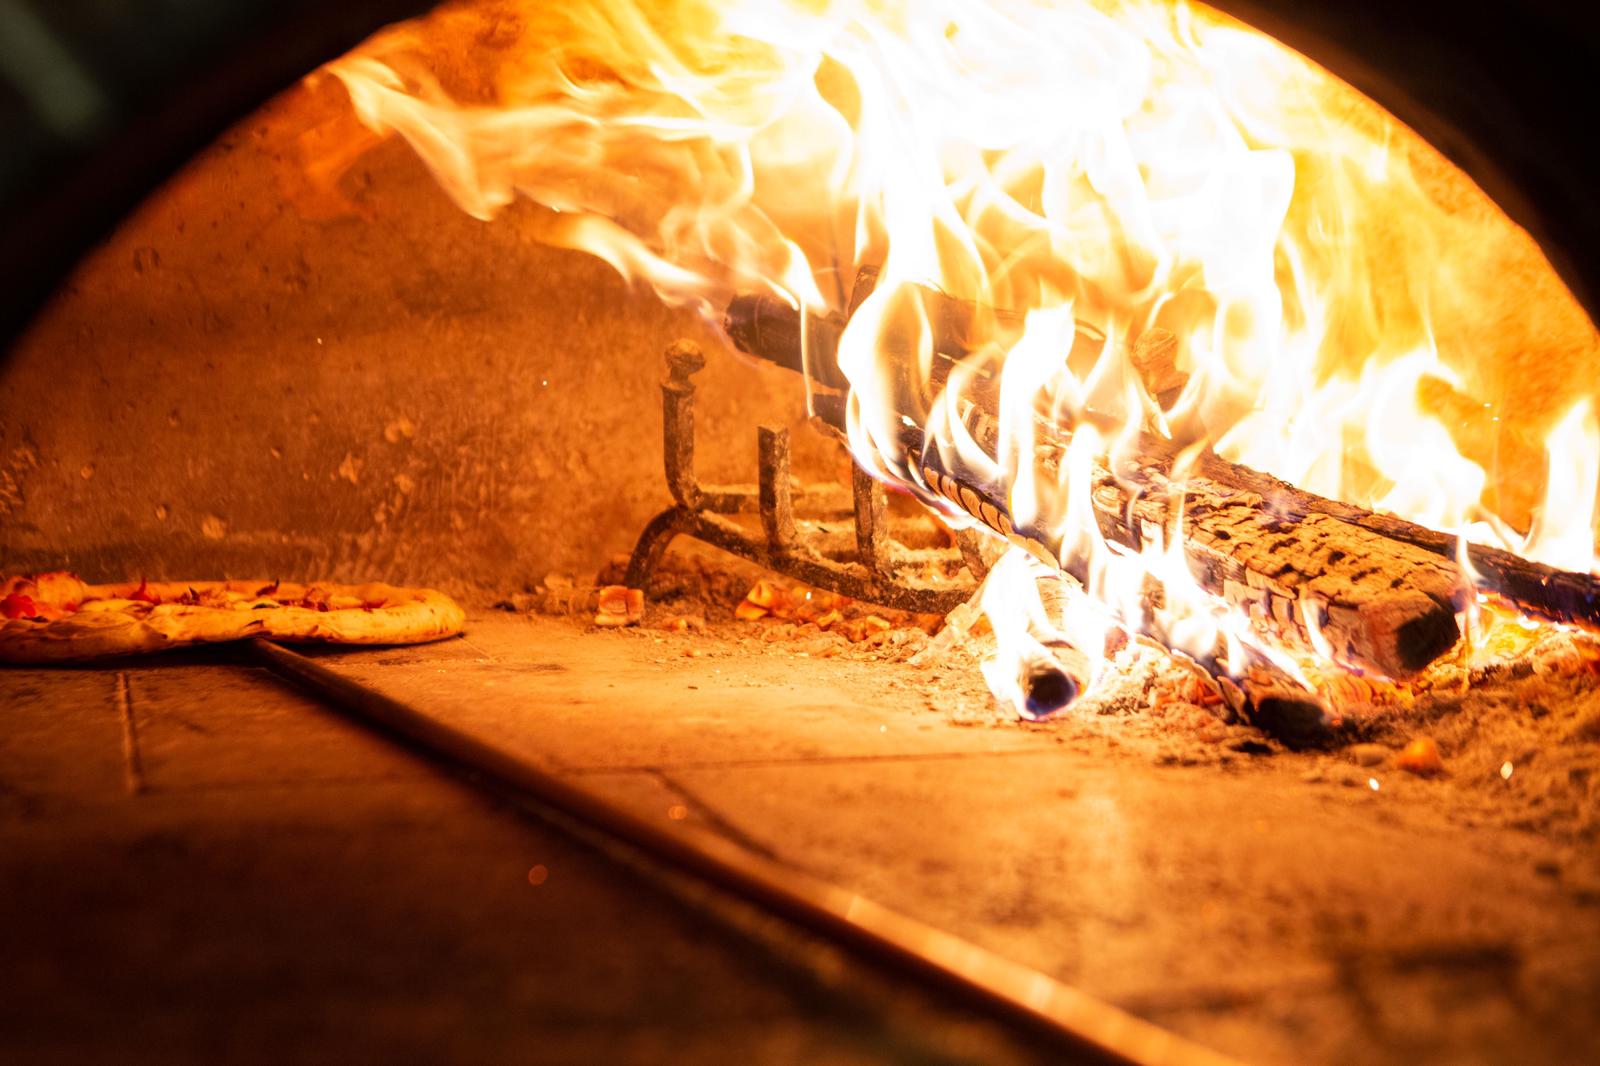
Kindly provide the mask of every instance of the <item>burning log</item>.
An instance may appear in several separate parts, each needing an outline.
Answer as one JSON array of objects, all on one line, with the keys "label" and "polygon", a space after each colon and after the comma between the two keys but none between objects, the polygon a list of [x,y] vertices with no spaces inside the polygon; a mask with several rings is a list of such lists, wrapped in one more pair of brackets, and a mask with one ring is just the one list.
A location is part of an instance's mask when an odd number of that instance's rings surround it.
[{"label": "burning log", "polygon": [[[1199,674],[1216,691],[1233,714],[1293,748],[1319,746],[1332,739],[1332,723],[1322,699],[1257,650],[1244,645],[1233,649],[1234,662],[1225,646],[1218,646],[1200,657],[1174,650],[1174,641],[1157,624],[1150,638],[1140,642],[1153,645]],[[1087,688],[1090,675],[1088,656],[1057,632],[1045,632],[1030,624],[1029,633],[1041,645],[1034,654],[1022,657],[1019,680],[1029,716],[1043,718],[1069,705]],[[1087,595],[1072,576],[1050,567],[1037,578],[1036,587],[1048,616],[1062,617],[1070,597]],[[1129,636],[1119,629],[1112,634],[1113,641],[1125,642]]]},{"label": "burning log", "polygon": [[[1190,668],[1216,688],[1233,714],[1294,748],[1319,746],[1333,739],[1332,723],[1323,700],[1313,691],[1257,650],[1243,645],[1230,648],[1224,643],[1195,656],[1179,649],[1176,641],[1156,623],[1148,640]],[[1077,575],[1059,570],[1059,545],[1041,531],[1020,531],[1013,527],[1002,491],[984,486],[981,478],[918,443],[921,433],[905,426],[907,458],[923,481],[969,514],[1046,564],[1054,580],[1040,579],[1037,586],[1048,613],[1059,617],[1065,600],[1072,595],[1084,595]],[[1074,679],[1073,699],[1087,685],[1087,660],[1082,650],[1064,646],[1058,634],[1048,640],[1034,631],[1034,639],[1050,650],[1052,662],[1042,662],[1039,655],[1024,657],[1019,680],[1026,700],[1055,683],[1048,673],[1056,670]],[[822,413],[829,422],[838,415],[825,402]],[[1148,599],[1158,599],[1159,591],[1151,589]]]},{"label": "burning log", "polygon": [[[1600,583],[1593,575],[1561,570],[1523,558],[1505,550],[1474,544],[1466,545],[1467,562],[1476,571],[1483,586],[1505,598],[1523,612],[1553,622],[1600,628]],[[1198,460],[1200,473],[1261,496],[1272,509],[1291,518],[1324,515],[1399,544],[1409,545],[1443,558],[1458,558],[1461,548],[1459,538],[1408,521],[1309,493],[1269,475],[1207,453]]]},{"label": "burning log", "polygon": [[[1323,700],[1278,665],[1246,645],[1230,650],[1222,645],[1196,657],[1178,649],[1177,643],[1157,625],[1149,635],[1168,652],[1201,671],[1221,692],[1225,702],[1237,716],[1293,747],[1312,746],[1329,740],[1331,725]],[[919,431],[908,426],[903,429],[906,458],[926,484],[984,524],[1054,567],[1059,566],[1060,546],[1051,533],[1041,529],[1019,530],[1013,523],[1002,492],[985,486],[981,478],[959,466],[959,459],[947,461],[934,449],[925,447]],[[1063,589],[1076,588],[1083,575],[1072,573],[1070,568],[1062,575]],[[1448,617],[1454,627],[1454,613]]]},{"label": "burning log", "polygon": [[1017,684],[1022,695],[1022,711],[1028,718],[1045,719],[1070,706],[1088,688],[1092,667],[1087,653],[1074,645],[1050,621],[1065,615],[1069,597],[1083,594],[1074,579],[1053,568],[1041,568],[1034,582],[1045,617],[1041,620],[1030,619],[1026,629],[1031,645],[1018,664]]},{"label": "burning log", "polygon": [[[1016,657],[1014,677],[999,680],[995,695],[1017,702],[1019,713],[1031,720],[1044,720],[1073,704],[1088,687],[1092,674],[1090,657],[1051,624],[1040,624],[1041,618],[1028,617],[1025,627],[1027,645]],[[952,609],[934,640],[910,659],[912,665],[924,668],[941,662],[951,653],[959,650],[982,662],[987,657],[977,632],[994,637],[991,621],[984,616],[980,604],[984,594],[981,588],[970,600]],[[1047,619],[1062,616],[1067,598],[1078,590],[1075,580],[1058,570],[1039,566],[1034,584]],[[1003,548],[996,551],[996,558],[1005,554]],[[984,537],[987,543],[994,543],[994,538]]]},{"label": "burning log", "polygon": [[1197,658],[1176,650],[1162,640],[1142,638],[1141,643],[1155,646],[1215,690],[1235,718],[1256,727],[1294,751],[1332,746],[1338,739],[1337,724],[1323,698],[1252,647],[1239,647],[1240,662],[1237,666],[1227,660],[1220,648],[1213,654]]},{"label": "burning log", "polygon": [[[1340,661],[1396,678],[1412,677],[1454,646],[1460,635],[1455,616],[1464,591],[1454,564],[1319,513],[1291,521],[1273,512],[1262,497],[1198,478],[1186,479],[1179,493],[1161,474],[1132,465],[1130,469],[1095,469],[1094,508],[1103,535],[1131,547],[1143,548],[1152,531],[1174,530],[1181,505],[1182,537],[1188,563],[1202,587],[1247,610],[1253,619],[1314,649],[1324,641]],[[1046,455],[1040,463],[1046,470],[1059,466],[1060,455]]]},{"label": "burning log", "polygon": [[[1398,679],[1413,676],[1453,647],[1460,635],[1455,616],[1465,589],[1448,554],[1397,539],[1326,510],[1285,513],[1271,498],[1245,487],[1245,472],[1236,483],[1214,476],[1223,460],[1215,459],[1179,487],[1169,480],[1174,455],[1170,443],[1144,435],[1131,458],[1113,468],[1101,459],[1091,472],[1093,509],[1103,536],[1139,551],[1154,536],[1181,535],[1188,563],[1203,588],[1248,611],[1254,620],[1310,647],[1329,648],[1342,662]],[[905,391],[897,456],[886,456],[916,482],[1007,537],[1020,536],[1057,560],[1061,547],[1050,530],[1016,529],[1002,490],[990,490],[977,472],[939,469],[946,461],[922,439],[921,416],[930,399],[911,390],[940,388],[971,339],[961,331],[975,322],[971,306],[929,293],[934,339],[950,342],[925,383],[912,383]],[[739,297],[728,308],[729,335],[749,353],[791,368],[804,367],[819,385],[843,378],[824,343],[838,344],[840,321],[824,329],[806,328],[807,350],[767,347],[800,342],[799,313],[768,297]],[[965,427],[989,457],[998,455],[1000,430],[995,399],[980,379],[970,388]],[[1035,419],[1036,462],[1040,478],[1058,479],[1071,429]],[[817,412],[839,429],[844,427],[843,403],[830,396],[817,396]],[[792,326],[784,331],[774,327],[786,312]]]},{"label": "burning log", "polygon": [[1144,331],[1129,350],[1129,359],[1148,393],[1164,410],[1172,408],[1189,381],[1189,376],[1176,365],[1179,346],[1178,338],[1170,331],[1158,327]]},{"label": "burning log", "polygon": [[[1169,656],[1212,689],[1235,719],[1250,723],[1293,749],[1326,746],[1335,739],[1334,723],[1321,697],[1259,652],[1245,645],[1229,649],[1224,643],[1199,657],[1177,650],[1158,624],[1150,634],[1130,637],[1139,644]],[[1088,689],[1092,673],[1089,651],[1074,644],[1052,622],[1067,616],[1073,598],[1087,595],[1074,577],[1040,558],[1040,547],[1013,534],[1009,539],[1025,548],[1034,559],[1033,583],[1045,620],[1028,616],[1025,625],[1026,640],[1015,661],[1014,693],[1002,678],[995,692],[1013,699],[1024,718],[1044,720],[1071,705]],[[943,630],[930,646],[911,660],[913,665],[928,666],[956,647],[982,659],[970,640],[972,633],[983,621],[978,605],[982,593],[952,611]],[[1106,655],[1130,640],[1128,631],[1117,625],[1106,633]]]},{"label": "burning log", "polygon": [[1087,672],[1087,659],[1074,649],[1068,648],[1060,651],[1052,649],[1024,657],[1019,667],[1018,683],[1024,695],[1023,707],[1028,718],[1038,720],[1049,718],[1074,703],[1086,686],[1083,679]]},{"label": "burning log", "polygon": [[[1307,492],[1260,471],[1228,461],[1208,450],[1198,458],[1195,473],[1215,484],[1259,497],[1267,510],[1293,523],[1322,514],[1389,540],[1454,562],[1461,552],[1460,538],[1398,518]],[[1467,544],[1466,557],[1485,587],[1506,598],[1525,613],[1554,622],[1600,628],[1600,582],[1592,575],[1560,570],[1494,547]],[[844,322],[841,316],[809,317],[807,360],[800,359],[798,312],[771,297],[742,296],[731,302],[727,316],[728,335],[746,352],[799,371],[808,364],[817,383],[844,390],[848,385],[834,357]],[[928,290],[923,293],[938,361],[933,368],[932,381],[940,383],[958,359],[976,348],[985,312],[976,306]],[[1165,407],[1185,383],[1172,361],[1176,343],[1166,331],[1151,330],[1134,342],[1129,359],[1158,403]],[[1135,449],[1142,465],[1169,474],[1177,453],[1170,442],[1150,434],[1140,434]],[[990,311],[986,328],[1002,340],[1020,325],[1016,315]],[[1105,339],[1090,327],[1081,323],[1076,344],[1097,345]]]}]

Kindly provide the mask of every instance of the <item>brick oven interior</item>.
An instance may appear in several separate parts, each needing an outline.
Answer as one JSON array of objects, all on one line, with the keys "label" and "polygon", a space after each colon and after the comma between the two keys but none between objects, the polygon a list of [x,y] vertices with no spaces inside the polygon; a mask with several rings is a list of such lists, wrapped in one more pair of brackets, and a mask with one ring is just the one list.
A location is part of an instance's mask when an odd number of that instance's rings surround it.
[{"label": "brick oven interior", "polygon": [[[328,181],[317,164],[363,133],[338,82],[327,78],[290,87],[195,156],[86,256],[0,361],[0,571],[73,570],[92,580],[375,580],[440,588],[468,608],[463,637],[412,647],[314,650],[315,662],[670,831],[695,832],[894,909],[1208,1049],[1249,1062],[1581,1062],[1600,1053],[1600,659],[1588,634],[1552,627],[1501,660],[1448,665],[1404,703],[1368,686],[1339,693],[1362,728],[1310,751],[1216,714],[1164,665],[1128,651],[1119,683],[1071,713],[1028,723],[995,703],[975,663],[891,612],[888,633],[860,641],[737,607],[771,572],[679,539],[652,580],[642,625],[598,628],[583,590],[615,579],[641,528],[671,502],[662,470],[663,352],[685,338],[707,353],[695,395],[697,470],[706,483],[754,481],[757,426],[787,427],[799,481],[849,485],[850,455],[808,421],[796,375],[739,354],[713,325],[626,282],[599,258],[542,243],[549,212],[520,200],[486,223],[461,212],[401,139],[372,143]],[[282,684],[245,653],[227,647],[76,667],[0,669],[0,954],[0,1058],[19,1062],[208,1061],[1055,1061],[1049,1043],[641,859],[546,808],[498,793]],[[1495,448],[1594,391],[1595,328],[1530,238],[1508,225],[1503,242],[1456,249],[1461,299],[1480,303],[1477,385],[1523,422],[1493,429]],[[1438,743],[1443,774],[1406,773],[1395,758],[1419,736]],[[1464,217],[1491,210],[1481,194],[1440,174],[1435,191]],[[456,42],[465,63],[494,43],[501,5],[480,4],[480,34]],[[890,505],[904,538],[941,539],[903,498]]]}]

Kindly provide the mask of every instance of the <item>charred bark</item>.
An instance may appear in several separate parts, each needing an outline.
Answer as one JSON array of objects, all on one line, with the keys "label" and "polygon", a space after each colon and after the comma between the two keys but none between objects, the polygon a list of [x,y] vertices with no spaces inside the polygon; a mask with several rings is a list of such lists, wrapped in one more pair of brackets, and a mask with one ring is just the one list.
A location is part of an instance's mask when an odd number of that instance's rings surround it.
[{"label": "charred bark", "polygon": [[[1468,563],[1478,573],[1481,586],[1505,598],[1526,613],[1554,622],[1600,628],[1600,583],[1593,575],[1561,570],[1523,558],[1505,550],[1469,543],[1466,548]],[[1459,538],[1386,514],[1382,514],[1312,494],[1266,474],[1207,453],[1201,458],[1199,468],[1204,474],[1260,495],[1268,507],[1287,516],[1325,515],[1388,540],[1416,547],[1439,557],[1458,559],[1461,547]]]}]

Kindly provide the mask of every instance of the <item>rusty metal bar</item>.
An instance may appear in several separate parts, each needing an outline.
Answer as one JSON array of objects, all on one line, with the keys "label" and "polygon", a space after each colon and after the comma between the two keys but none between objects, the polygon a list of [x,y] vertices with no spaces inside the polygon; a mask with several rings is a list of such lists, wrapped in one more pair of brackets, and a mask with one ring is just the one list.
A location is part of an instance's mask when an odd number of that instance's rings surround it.
[{"label": "rusty metal bar", "polygon": [[646,819],[572,783],[553,776],[523,758],[278,645],[257,638],[247,642],[260,665],[362,725],[382,731],[464,771],[485,787],[493,785],[548,807],[633,848],[652,860],[697,878],[845,948],[951,994],[1004,1021],[1024,1026],[1081,1060],[1085,1056],[1104,1062],[1176,1066],[1221,1066],[1232,1061],[1031,969],[850,891],[748,851],[720,837],[685,823]]},{"label": "rusty metal bar", "polygon": [[[755,488],[700,485],[694,471],[694,374],[704,367],[705,358],[697,344],[680,340],[666,350],[668,375],[662,386],[665,479],[676,505],[657,515],[641,532],[629,561],[625,581],[630,587],[648,590],[650,579],[672,539],[683,534],[822,589],[883,606],[919,613],[946,614],[972,595],[973,585],[920,581],[895,574],[892,563],[897,550],[888,533],[883,487],[857,467],[851,485],[859,561],[837,562],[801,538],[792,481],[788,429],[763,425],[758,431],[758,480]],[[725,516],[759,510],[762,528],[759,537]],[[842,494],[842,486],[831,493],[817,485],[800,488],[804,501]]]},{"label": "rusty metal bar", "polygon": [[886,496],[883,486],[862,468],[858,462],[852,465],[852,495],[854,503],[855,528],[859,560],[877,580],[891,577],[890,556],[886,533]]},{"label": "rusty metal bar", "polygon": [[693,404],[695,389],[691,376],[704,367],[705,357],[698,346],[688,340],[680,340],[670,346],[666,353],[669,375],[662,385],[663,403],[663,438],[665,474],[671,496],[681,506],[692,509],[701,506],[701,493],[695,473],[694,458],[695,442]]},{"label": "rusty metal bar", "polygon": [[788,554],[794,547],[796,535],[792,493],[789,431],[785,427],[764,426],[758,427],[758,491],[761,519],[770,552],[776,557]]},{"label": "rusty metal bar", "polygon": [[705,357],[699,346],[690,340],[678,340],[669,346],[665,356],[669,375],[662,385],[663,405],[663,449],[665,473],[671,495],[679,506],[692,511],[707,511],[726,514],[749,510],[753,506],[755,493],[749,487],[700,485],[695,470],[694,398],[696,389],[692,377],[705,366]]},{"label": "rusty metal bar", "polygon": [[645,589],[670,540],[684,534],[718,549],[781,572],[801,582],[856,599],[914,613],[946,614],[972,596],[973,588],[964,584],[943,588],[877,581],[860,564],[835,562],[797,542],[787,555],[771,552],[764,536],[752,535],[728,517],[674,507],[658,514],[643,530],[630,557],[625,579],[629,587]]},{"label": "rusty metal bar", "polygon": [[624,580],[627,587],[648,591],[648,584],[666,549],[677,535],[689,531],[694,525],[694,513],[686,508],[674,507],[657,514],[641,532],[630,557]]}]

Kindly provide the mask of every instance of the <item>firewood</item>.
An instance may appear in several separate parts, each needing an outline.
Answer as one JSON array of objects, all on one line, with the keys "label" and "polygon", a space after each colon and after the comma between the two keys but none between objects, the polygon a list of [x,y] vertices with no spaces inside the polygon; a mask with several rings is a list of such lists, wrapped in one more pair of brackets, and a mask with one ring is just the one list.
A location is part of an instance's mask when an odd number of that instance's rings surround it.
[{"label": "firewood", "polygon": [[[1272,661],[1248,646],[1235,647],[1232,660],[1226,645],[1191,653],[1182,650],[1151,612],[1149,636],[1174,655],[1200,669],[1217,686],[1232,712],[1293,747],[1324,743],[1332,734],[1323,700]],[[1052,531],[1016,528],[1002,487],[983,485],[981,477],[964,469],[958,457],[945,460],[922,440],[920,431],[908,426],[903,429],[904,452],[922,480],[945,498],[1052,566],[1060,566],[1060,544]],[[1088,576],[1069,564],[1065,571],[1074,584]],[[980,444],[991,443],[996,439],[980,425],[976,431]],[[1150,588],[1145,596],[1151,608],[1159,605],[1159,589]],[[1140,515],[1141,520],[1158,519],[1147,512]]]},{"label": "firewood", "polygon": [[1178,367],[1177,359],[1180,347],[1177,336],[1168,330],[1157,327],[1145,331],[1134,342],[1129,351],[1130,361],[1149,395],[1164,409],[1170,409],[1177,400],[1189,381],[1189,375]]},{"label": "firewood", "polygon": [[[1295,522],[1314,514],[1325,515],[1383,538],[1454,562],[1461,552],[1460,538],[1398,518],[1306,492],[1279,479],[1206,451],[1198,457],[1195,472],[1211,482],[1260,497],[1270,511]],[[1546,620],[1600,629],[1600,580],[1589,574],[1566,571],[1530,561],[1502,549],[1469,543],[1465,553],[1482,587],[1507,599],[1523,612]],[[746,352],[798,371],[806,365],[799,357],[799,314],[792,308],[770,297],[739,296],[730,304],[726,325],[731,338]],[[974,324],[982,319],[977,308],[927,290],[924,301],[934,308],[928,321],[944,325],[933,331],[935,359],[931,378],[942,381],[952,366],[975,348]],[[849,387],[834,358],[844,318],[810,316],[811,366],[814,379],[840,390]],[[1169,472],[1177,451],[1170,442],[1147,433],[1140,435],[1133,450],[1152,466]],[[990,328],[1003,340],[1017,325],[1017,316],[994,312]],[[1096,335],[1089,326],[1080,326],[1079,340],[1093,344]],[[1423,397],[1432,404],[1438,404],[1437,388]]]},{"label": "firewood", "polygon": [[[1330,647],[1341,662],[1396,678],[1413,676],[1453,647],[1460,635],[1455,615],[1464,602],[1465,586],[1450,558],[1318,510],[1286,515],[1259,492],[1212,477],[1210,466],[1176,486],[1168,477],[1173,459],[1171,444],[1145,436],[1115,471],[1105,460],[1095,463],[1091,498],[1102,535],[1137,550],[1153,536],[1181,536],[1190,566],[1202,587],[1243,609],[1259,624],[1311,647]],[[958,476],[922,465],[938,451],[925,448],[920,428],[929,406],[969,339],[952,330],[947,338],[956,352],[941,352],[925,381],[903,383],[895,396],[901,420],[899,455],[884,457],[907,478],[1007,536],[1018,534],[1058,559],[1060,545],[1053,530],[1016,529],[1001,490],[981,485],[981,475]],[[990,458],[998,454],[997,392],[977,378],[968,384],[967,429]],[[1034,429],[1038,475],[1049,484],[1057,481],[1072,430],[1036,417]],[[791,367],[805,365],[818,383],[841,376],[830,354],[814,346],[802,361],[795,350],[746,349],[751,354]],[[741,345],[800,335],[798,324],[784,334],[770,328],[777,309],[764,306],[761,316],[769,327],[757,334],[733,325],[751,317],[750,297],[740,297],[730,309],[730,335]],[[819,415],[843,428],[843,404],[815,396]],[[965,309],[946,318],[930,313],[928,321],[974,321]],[[944,306],[945,298],[933,293],[932,307]]]},{"label": "firewood", "polygon": [[[1129,464],[1113,473],[1109,466],[1095,471],[1094,510],[1104,535],[1132,548],[1144,548],[1150,530],[1172,531],[1181,506],[1182,537],[1188,562],[1201,586],[1242,608],[1264,626],[1315,648],[1318,631],[1340,661],[1399,679],[1413,676],[1453,647],[1459,636],[1455,613],[1462,605],[1463,586],[1453,563],[1318,513],[1290,521],[1272,511],[1262,497],[1199,478],[1188,478],[1178,491],[1158,473]],[[1052,455],[1041,464],[1049,469],[1060,462]]]},{"label": "firewood", "polygon": [[[1026,642],[1016,663],[1014,681],[1020,701],[1019,713],[1032,720],[1045,720],[1072,705],[1087,688],[1092,674],[1090,657],[1054,626],[1055,620],[1064,617],[1072,590],[1082,595],[1073,579],[1054,568],[1035,564],[1034,584],[1049,624],[1043,626],[1032,616],[1026,622]],[[957,651],[982,663],[993,652],[997,638],[981,606],[987,586],[987,578],[970,599],[949,612],[944,625],[928,644],[908,661],[914,666],[926,669],[946,662]],[[997,536],[967,531],[992,545],[1004,543]],[[994,554],[996,561],[1006,553],[1003,545]]]},{"label": "firewood", "polygon": [[[1324,698],[1248,645],[1232,648],[1239,661],[1229,662],[1230,649],[1223,642],[1199,655],[1177,650],[1157,623],[1148,634],[1132,637],[1142,646],[1171,658],[1213,691],[1233,719],[1250,723],[1291,749],[1330,746],[1338,737]],[[1075,646],[1062,632],[1042,629],[1030,619],[1027,633],[1034,643],[1017,662],[1017,684],[1024,701],[1023,715],[1035,719],[1047,718],[1074,703],[1088,687],[1091,671],[1088,650]],[[973,646],[972,633],[985,624],[979,606],[981,592],[952,612],[943,631],[910,662],[922,668],[938,664],[957,648],[981,659],[981,653]],[[1073,597],[1087,596],[1075,578],[1039,558],[1034,584],[1049,619],[1063,618]],[[1127,630],[1115,625],[1107,635],[1105,648],[1093,650],[1109,656],[1130,640]],[[1013,534],[1008,539],[1038,558],[1042,548]]]},{"label": "firewood", "polygon": [[1023,696],[1023,713],[1030,718],[1045,719],[1070,706],[1088,687],[1091,675],[1091,663],[1087,651],[1074,645],[1066,635],[1055,628],[1054,622],[1067,614],[1072,596],[1084,594],[1074,580],[1053,567],[1039,567],[1033,577],[1034,585],[1049,624],[1041,625],[1030,619],[1026,630],[1033,645],[1018,666],[1018,684]]},{"label": "firewood", "polygon": [[[1390,540],[1456,562],[1461,552],[1460,538],[1400,518],[1306,492],[1271,475],[1225,459],[1208,450],[1199,455],[1194,473],[1216,484],[1259,496],[1270,511],[1297,522],[1312,514],[1325,515]],[[1469,543],[1466,556],[1482,587],[1507,599],[1525,613],[1550,621],[1600,629],[1600,582],[1594,575],[1562,570],[1528,560],[1502,549]],[[940,389],[955,365],[986,342],[1004,346],[1021,333],[1022,317],[1012,312],[992,311],[929,289],[918,289],[932,333],[934,360],[928,375],[928,389]],[[798,355],[798,312],[770,297],[740,296],[729,305],[728,331],[743,350],[800,371],[803,365]],[[1175,338],[1162,329],[1151,329],[1137,339],[1129,356],[1149,391],[1163,407],[1170,406],[1177,379],[1163,376],[1169,364],[1177,375]],[[836,351],[845,318],[809,316],[819,327],[810,333],[813,375],[821,371],[829,387],[845,390],[849,384],[837,367]],[[1178,451],[1169,440],[1141,432],[1133,449],[1144,465],[1169,473]],[[1450,402],[1460,407],[1460,400],[1425,379],[1420,394],[1426,405],[1444,415]],[[1080,322],[1069,361],[1081,352],[1095,351],[1105,338],[1091,326]],[[1532,469],[1533,444],[1513,438],[1519,465]],[[740,334],[739,321],[759,317],[764,325],[760,335]],[[784,351],[779,322],[784,320],[796,341],[791,354]],[[997,384],[978,374],[968,386],[979,393]],[[893,357],[908,341],[890,337],[886,355]],[[876,277],[865,271],[857,286],[867,279],[867,290]],[[923,421],[925,408],[904,412]],[[917,397],[912,406],[922,408],[930,397]]]},{"label": "firewood", "polygon": [[[1232,650],[1238,661],[1229,661],[1230,651],[1224,642],[1198,655],[1176,650],[1171,636],[1156,621],[1144,643],[1152,645],[1194,670],[1215,690],[1232,714],[1293,748],[1321,746],[1333,739],[1332,723],[1323,699],[1257,650],[1244,644]],[[1065,696],[1060,706],[1065,707],[1087,688],[1090,673],[1088,655],[1057,632],[1045,632],[1030,623],[1029,632],[1045,654],[1026,657],[1020,668],[1022,687],[1032,716],[1043,717],[1052,697]],[[1035,580],[1038,593],[1049,617],[1062,617],[1074,597],[1088,596],[1075,579],[1053,567],[1043,567]],[[1119,644],[1129,639],[1125,629],[1112,635]]]},{"label": "firewood", "polygon": [[[1528,560],[1506,550],[1468,543],[1466,556],[1482,587],[1505,598],[1523,612],[1549,621],[1600,628],[1600,583],[1593,575],[1566,571]],[[1460,538],[1387,514],[1382,514],[1306,492],[1277,478],[1208,453],[1200,457],[1197,468],[1204,475],[1261,496],[1272,509],[1291,518],[1321,514],[1399,544],[1408,545],[1447,559],[1457,559],[1461,550]]]},{"label": "firewood", "polygon": [[1053,716],[1074,703],[1084,690],[1088,667],[1087,660],[1075,649],[1069,646],[1061,648],[1043,648],[1025,657],[1019,667],[1019,685],[1024,695],[1023,704],[1025,716],[1033,720],[1043,720]]},{"label": "firewood", "polygon": [[[1252,724],[1293,748],[1327,745],[1333,738],[1332,723],[1323,699],[1260,652],[1244,644],[1230,650],[1225,643],[1195,652],[1183,651],[1152,615],[1148,636],[1156,645],[1197,671],[1218,690],[1226,705],[1238,718]],[[1027,550],[1050,569],[1060,568],[1060,545],[1044,530],[1020,530],[1013,525],[1002,487],[984,485],[982,478],[965,469],[958,457],[945,461],[936,449],[926,448],[919,428],[903,426],[902,448],[918,479],[994,531]],[[1058,613],[1060,599],[1073,594],[1085,595],[1079,583],[1082,573],[1074,573],[1070,565],[1051,588],[1041,583],[1042,595],[1054,598]],[[843,412],[825,402],[821,412],[830,425]],[[1160,591],[1152,588],[1146,594],[1154,608]]]}]

